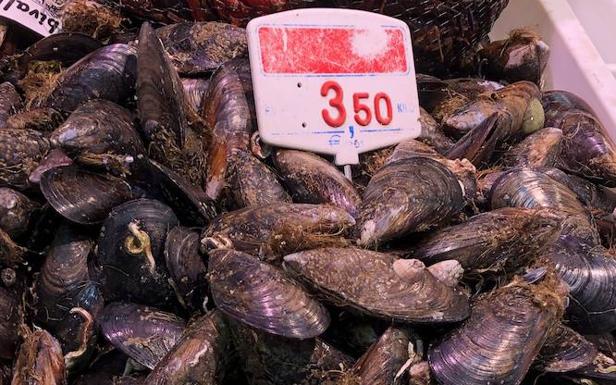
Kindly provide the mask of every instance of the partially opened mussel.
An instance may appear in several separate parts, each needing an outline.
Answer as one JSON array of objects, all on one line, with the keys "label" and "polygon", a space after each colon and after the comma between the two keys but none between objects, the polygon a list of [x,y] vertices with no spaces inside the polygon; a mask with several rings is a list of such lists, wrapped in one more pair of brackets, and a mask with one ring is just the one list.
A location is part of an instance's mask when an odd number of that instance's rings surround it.
[{"label": "partially opened mussel", "polygon": [[461,291],[440,281],[419,260],[398,260],[392,255],[354,248],[324,248],[305,251],[289,255],[284,258],[284,267],[296,277],[315,289],[325,298],[333,304],[353,309],[376,317],[414,323],[438,323],[464,320],[468,314],[468,299]]},{"label": "partially opened mussel", "polygon": [[330,320],[327,310],[307,294],[302,287],[287,277],[277,268],[260,261],[256,257],[233,250],[215,250],[210,252],[208,274],[213,301],[222,312],[255,328],[274,334],[289,338],[304,339],[315,337],[323,333],[328,327]]}]

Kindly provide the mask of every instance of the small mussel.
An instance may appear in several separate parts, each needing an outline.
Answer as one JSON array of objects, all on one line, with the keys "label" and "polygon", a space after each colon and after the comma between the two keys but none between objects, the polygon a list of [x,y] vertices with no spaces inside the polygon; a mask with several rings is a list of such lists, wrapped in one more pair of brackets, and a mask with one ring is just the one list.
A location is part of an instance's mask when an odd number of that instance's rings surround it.
[{"label": "small mussel", "polygon": [[217,311],[213,311],[206,315],[196,318],[189,324],[176,344],[154,368],[145,381],[149,385],[184,385],[189,383],[195,385],[212,385],[222,383],[225,374],[225,370],[232,354],[231,337],[229,329],[221,313]]},{"label": "small mussel", "polygon": [[169,306],[170,302],[175,296],[173,289],[169,282],[163,253],[167,232],[178,225],[178,219],[169,207],[158,201],[146,199],[137,199],[115,207],[103,224],[98,244],[97,263],[101,270],[103,283],[103,294],[107,300],[127,300],[154,305],[164,305]]},{"label": "small mussel", "polygon": [[135,361],[149,369],[153,369],[160,361],[178,342],[185,328],[184,320],[171,313],[164,312],[150,307],[128,303],[113,302],[107,305],[103,310],[98,320],[103,335],[112,345],[126,354]]},{"label": "small mussel", "polygon": [[537,361],[539,369],[546,372],[568,372],[583,368],[591,364],[599,352],[594,345],[572,329],[561,324],[553,328],[541,350]]},{"label": "small mussel", "polygon": [[273,171],[268,168],[269,167],[251,154],[243,151],[237,154],[231,174],[230,183],[235,203],[239,208],[253,206],[262,206],[280,202],[290,203],[292,199],[277,179]]},{"label": "small mussel", "polygon": [[66,374],[64,361],[62,352],[59,342],[50,334],[44,330],[38,330],[33,332],[29,332],[20,348],[15,365],[12,385],[66,385]]},{"label": "small mussel", "polygon": [[351,367],[353,359],[320,338],[300,340],[287,338],[267,333],[261,330],[253,328],[240,322],[228,319],[234,343],[237,350],[246,379],[250,385],[287,385],[291,384],[314,385],[336,385],[341,373]]},{"label": "small mussel", "polygon": [[136,64],[136,48],[123,44],[113,44],[101,48],[91,53],[68,68],[61,77],[45,103],[45,105],[66,113],[74,111],[81,104],[92,99],[105,99],[117,103],[123,102],[131,93],[134,88]]},{"label": "small mussel", "polygon": [[34,212],[40,207],[38,203],[34,202],[24,195],[10,188],[0,187],[0,229],[4,230],[8,235],[14,238],[23,234],[28,228],[31,222]]},{"label": "small mussel", "polygon": [[532,168],[555,167],[559,159],[563,138],[563,134],[561,130],[556,128],[544,128],[530,135],[510,149],[503,155],[502,162],[506,167],[525,167]]},{"label": "small mussel", "polygon": [[8,290],[0,286],[0,359],[4,359],[9,360],[13,359],[15,351],[19,341],[18,328],[20,320],[20,312],[18,299],[14,292]]},{"label": "small mussel", "polygon": [[333,304],[345,306],[376,317],[414,323],[438,323],[464,320],[468,314],[468,299],[461,291],[440,281],[419,260],[398,260],[392,255],[354,248],[324,248],[305,251],[289,255],[284,258],[284,268],[302,281],[315,289],[325,298]]},{"label": "small mussel", "polygon": [[289,338],[304,339],[315,337],[323,333],[328,327],[330,320],[328,312],[322,305],[307,294],[302,287],[288,277],[277,268],[260,261],[256,257],[233,250],[216,250],[210,252],[208,275],[213,299],[218,308],[224,313],[251,326],[267,332]]},{"label": "small mussel", "polygon": [[515,280],[511,283],[479,298],[472,308],[470,318],[441,341],[430,347],[428,355],[429,363],[435,378],[441,385],[470,385],[491,383],[506,385],[516,385],[520,384],[550,333],[562,316],[564,310],[567,292],[566,288],[552,273],[536,284],[530,284],[520,279]]},{"label": "small mussel", "polygon": [[40,187],[43,194],[51,206],[64,217],[74,222],[82,224],[89,224],[101,222],[106,218],[112,208],[131,199],[132,195],[131,187],[122,179],[109,175],[93,173],[82,169],[76,166],[54,167],[41,175]]},{"label": "small mussel", "polygon": [[412,232],[426,230],[448,219],[464,208],[465,202],[461,184],[456,176],[444,166],[438,162],[428,158],[417,157],[393,162],[380,169],[371,179],[363,194],[363,201],[358,209],[356,232],[359,246],[368,246],[388,241]]},{"label": "small mussel", "polygon": [[164,255],[167,269],[179,302],[185,307],[192,309],[199,309],[203,300],[207,286],[206,276],[207,272],[207,268],[202,259],[199,249],[200,245],[198,232],[181,226],[176,226],[168,232],[165,244]]},{"label": "small mussel", "polygon": [[517,268],[523,266],[535,257],[540,255],[547,245],[555,241],[560,233],[560,222],[565,219],[548,209],[506,208],[502,208],[474,216],[467,222],[430,233],[416,245],[412,247],[411,255],[429,265],[435,263],[453,259],[459,261],[465,270],[474,270],[513,271]]},{"label": "small mussel", "polygon": [[357,208],[361,201],[361,197],[354,187],[351,181],[344,176],[334,165],[322,158],[312,153],[293,150],[278,150],[275,155],[275,163],[284,183],[291,192],[295,202],[300,203],[330,204],[345,209],[352,215],[357,214]]},{"label": "small mussel", "polygon": [[78,107],[63,124],[51,133],[50,138],[52,146],[58,146],[68,153],[79,155],[80,153],[98,154],[131,155],[144,154],[145,150],[139,134],[133,124],[133,118],[128,110],[112,102],[105,100],[91,100]]},{"label": "small mussel", "polygon": [[57,61],[68,67],[76,62],[88,54],[102,47],[102,43],[92,37],[81,33],[71,32],[61,32],[55,33],[39,40],[25,50],[23,54],[19,59],[19,63],[20,67],[26,68],[29,63],[35,61]]},{"label": "small mussel", "polygon": [[42,267],[36,283],[35,290],[37,300],[35,305],[37,322],[54,331],[59,322],[67,315],[70,309],[77,305],[76,296],[89,279],[88,262],[88,257],[93,247],[92,239],[69,226],[63,226],[57,232],[49,252]]},{"label": "small mussel", "polygon": [[0,185],[12,187],[19,189],[27,189],[30,185],[28,178],[30,174],[38,165],[48,152],[50,148],[50,143],[41,132],[23,129],[2,129],[0,132]]},{"label": "small mussel", "polygon": [[595,114],[591,107],[580,97],[570,92],[562,90],[551,90],[543,93],[542,98],[542,104],[544,108],[545,116],[545,127],[560,127],[562,119],[565,113],[569,111],[576,110],[582,111],[594,115]]},{"label": "small mussel", "polygon": [[542,39],[540,35],[529,29],[517,29],[512,31],[507,39],[492,42],[479,51],[478,55],[482,62],[482,70],[488,78],[493,79],[504,80],[510,82],[525,80],[540,84],[543,72],[547,64],[550,54],[550,48]]},{"label": "small mussel", "polygon": [[354,225],[355,221],[348,212],[343,209],[328,205],[278,203],[259,207],[250,207],[223,214],[217,218],[203,231],[201,242],[204,251],[220,248],[242,251],[266,260],[275,261],[284,255],[295,251],[330,245],[345,245],[349,243],[339,236],[348,228]]},{"label": "small mussel", "polygon": [[245,29],[228,24],[217,22],[199,22],[193,23],[185,22],[164,26],[156,31],[179,74],[192,76],[211,72],[233,58],[247,55],[247,41]]}]

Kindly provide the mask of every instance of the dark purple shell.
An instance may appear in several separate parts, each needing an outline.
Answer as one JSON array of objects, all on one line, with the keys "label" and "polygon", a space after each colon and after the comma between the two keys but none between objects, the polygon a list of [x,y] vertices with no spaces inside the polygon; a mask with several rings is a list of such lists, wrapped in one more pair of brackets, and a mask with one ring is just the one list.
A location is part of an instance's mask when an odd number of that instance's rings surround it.
[{"label": "dark purple shell", "polygon": [[548,127],[537,131],[530,135],[507,151],[503,156],[502,162],[505,166],[510,168],[515,167],[542,168],[543,167],[555,167],[559,159],[563,138],[563,134],[560,129]]},{"label": "dark purple shell", "polygon": [[101,48],[101,43],[97,40],[85,34],[74,32],[60,32],[48,36],[39,40],[25,50],[19,61],[20,66],[26,68],[28,64],[33,61],[60,61],[66,68],[91,52]]},{"label": "dark purple shell", "polygon": [[595,358],[598,352],[596,347],[582,336],[572,329],[563,325],[558,325],[552,330],[540,352],[538,359],[538,367],[545,372],[568,372],[580,369],[591,364]]},{"label": "dark purple shell", "polygon": [[118,103],[122,102],[131,95],[135,82],[136,48],[123,44],[113,44],[101,48],[91,53],[68,68],[59,80],[55,88],[45,103],[45,105],[64,112],[72,112],[81,104],[92,99],[103,99]]},{"label": "dark purple shell", "polygon": [[4,359],[9,360],[13,359],[15,351],[19,341],[18,326],[20,319],[20,312],[18,299],[16,293],[10,291],[0,286],[0,359]]},{"label": "dark purple shell", "polygon": [[106,306],[103,310],[98,321],[103,335],[111,344],[145,367],[153,369],[159,362],[175,345],[179,340],[185,328],[185,321],[175,315],[145,306],[127,303],[114,302]]},{"label": "dark purple shell", "polygon": [[0,228],[12,237],[18,236],[22,234],[27,230],[33,215],[40,205],[17,191],[8,188],[0,187]]},{"label": "dark purple shell", "polygon": [[251,326],[267,332],[289,338],[302,339],[312,338],[321,334],[327,329],[330,319],[326,309],[306,293],[302,287],[290,279],[279,269],[260,261],[256,258],[247,254],[231,250],[216,250],[210,252],[208,272],[213,301],[222,312]]},{"label": "dark purple shell", "polygon": [[543,93],[542,98],[542,103],[545,113],[545,127],[560,127],[562,119],[566,112],[574,110],[580,110],[594,115],[594,112],[590,106],[580,97],[568,91],[558,90],[551,90]]},{"label": "dark purple shell", "polygon": [[325,248],[306,251],[288,255],[284,259],[285,269],[317,291],[332,304],[351,308],[372,316],[404,322],[417,323],[438,323],[464,320],[468,315],[468,298],[457,288],[450,287],[439,281],[419,262],[411,273],[404,276],[400,275],[396,268],[398,261],[394,256],[367,250],[352,248]]},{"label": "dark purple shell", "polygon": [[101,222],[107,217],[112,208],[131,199],[133,194],[129,185],[122,179],[109,175],[92,173],[74,166],[55,167],[41,175],[40,187],[43,194],[51,206],[64,217],[74,222],[82,224],[89,224]]}]

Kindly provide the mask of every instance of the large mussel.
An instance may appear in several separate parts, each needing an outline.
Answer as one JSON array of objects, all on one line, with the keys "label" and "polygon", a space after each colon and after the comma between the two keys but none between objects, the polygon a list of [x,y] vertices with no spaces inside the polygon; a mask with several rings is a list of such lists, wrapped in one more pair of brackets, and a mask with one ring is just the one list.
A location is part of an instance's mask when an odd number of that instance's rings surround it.
[{"label": "large mussel", "polygon": [[235,203],[239,208],[253,206],[262,206],[282,202],[290,203],[292,199],[277,179],[275,174],[262,162],[254,156],[246,152],[239,152],[236,156],[237,160],[234,165],[230,182],[232,189]]}]

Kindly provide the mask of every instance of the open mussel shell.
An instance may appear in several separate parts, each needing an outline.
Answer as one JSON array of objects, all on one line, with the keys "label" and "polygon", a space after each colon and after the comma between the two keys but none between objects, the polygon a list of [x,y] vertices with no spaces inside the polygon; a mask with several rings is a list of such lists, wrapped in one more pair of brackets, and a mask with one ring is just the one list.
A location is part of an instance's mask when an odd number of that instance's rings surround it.
[{"label": "open mussel shell", "polygon": [[19,341],[18,328],[20,320],[20,312],[18,298],[15,293],[0,286],[0,359],[4,359],[9,360],[13,359],[15,351]]},{"label": "open mussel shell", "polygon": [[409,159],[403,159],[389,164],[380,169],[371,179],[363,194],[363,201],[358,209],[357,222],[355,230],[359,245],[366,246],[382,243],[399,237],[411,232],[417,232],[426,230],[448,219],[460,211],[466,205],[461,185],[457,177],[444,166],[438,162],[428,158],[417,157]]},{"label": "open mussel shell", "polygon": [[470,318],[441,341],[431,346],[428,353],[428,358],[433,374],[439,384],[448,385],[494,384],[513,385],[520,384],[540,350],[552,328],[556,325],[563,313],[566,299],[566,287],[551,273],[535,286],[518,279],[509,284],[479,298],[472,308]]},{"label": "open mussel shell", "polygon": [[576,110],[586,112],[594,116],[595,114],[591,107],[580,97],[568,91],[560,90],[551,90],[543,93],[542,98],[542,103],[545,113],[545,127],[560,127],[563,118],[566,112]]},{"label": "open mussel shell", "polygon": [[50,148],[50,143],[45,137],[43,133],[34,130],[22,129],[2,129],[0,132],[0,185],[12,187],[18,189],[27,189],[30,185],[28,178],[30,174],[38,165],[48,152]]},{"label": "open mussel shell", "polygon": [[302,340],[292,339],[270,334],[229,318],[228,322],[232,333],[233,341],[238,353],[242,367],[249,384],[254,385],[322,384],[328,384],[337,383],[341,373],[351,367],[353,360],[348,356],[320,338]]},{"label": "open mussel shell", "polygon": [[17,110],[21,108],[22,100],[20,95],[12,84],[8,82],[3,82],[5,83],[0,84],[0,128],[4,128],[7,127],[7,121],[10,116],[14,114]]},{"label": "open mussel shell", "polygon": [[429,265],[435,263],[453,259],[459,262],[465,270],[498,270],[513,271],[517,268],[523,266],[543,251],[545,247],[555,241],[560,233],[560,222],[565,219],[548,209],[506,208],[502,208],[477,215],[466,222],[430,233],[412,248],[411,255]]},{"label": "open mussel shell", "polygon": [[234,162],[230,183],[235,203],[240,208],[254,206],[262,206],[282,202],[288,203],[292,202],[290,195],[286,191],[278,180],[275,174],[264,163],[248,152],[241,151],[236,154],[236,158]]},{"label": "open mussel shell", "polygon": [[91,100],[78,107],[63,124],[51,133],[50,138],[52,145],[60,147],[67,152],[75,154],[86,153],[99,154],[134,155],[145,153],[145,149],[138,133],[133,123],[133,118],[128,110],[112,102],[105,100]]},{"label": "open mussel shell", "polygon": [[221,313],[217,311],[213,311],[208,314],[195,319],[189,324],[176,344],[154,368],[144,382],[151,385],[183,385],[188,383],[201,384],[217,384],[222,383],[227,365],[232,354],[232,343],[230,331]]},{"label": "open mussel shell", "polygon": [[67,68],[88,54],[102,47],[99,41],[85,34],[74,32],[60,32],[48,36],[39,40],[25,50],[23,54],[19,59],[19,65],[25,69],[31,61],[58,61]]},{"label": "open mussel shell", "polygon": [[115,207],[103,224],[98,244],[97,259],[98,265],[101,269],[103,284],[103,294],[107,300],[127,300],[147,304],[168,306],[175,295],[169,282],[163,253],[167,232],[178,224],[178,219],[169,207],[158,201],[146,199],[137,199]]},{"label": "open mussel shell", "polygon": [[74,228],[67,226],[63,226],[57,231],[53,242],[41,270],[36,283],[35,290],[37,301],[35,305],[37,322],[53,331],[58,324],[68,313],[71,308],[78,305],[75,297],[89,280],[88,257],[94,245],[91,239]]},{"label": "open mussel shell", "polygon": [[74,222],[82,224],[89,224],[101,222],[107,217],[112,208],[131,199],[132,195],[131,187],[122,179],[109,175],[93,173],[74,166],[52,168],[41,176],[40,187],[43,194],[51,206],[64,217]]},{"label": "open mussel shell", "polygon": [[367,352],[362,356],[347,375],[352,377],[347,381],[361,385],[387,385],[404,384],[407,379],[402,369],[409,359],[409,347],[410,339],[407,331],[401,328],[395,327],[390,327],[383,334],[375,344],[371,346]]},{"label": "open mussel shell", "polygon": [[113,302],[107,305],[103,310],[98,321],[103,335],[112,345],[140,364],[150,369],[154,368],[160,361],[178,342],[185,328],[185,321],[175,315],[145,306],[128,303]]},{"label": "open mussel shell", "polygon": [[244,29],[229,24],[217,22],[183,22],[162,27],[155,30],[163,45],[178,73],[191,76],[208,73],[213,71],[226,62],[236,57],[246,56],[248,52],[246,34]]},{"label": "open mussel shell", "polygon": [[4,230],[9,236],[14,237],[21,235],[27,230],[31,222],[33,215],[39,208],[39,204],[31,200],[26,196],[10,188],[0,187],[0,229]]},{"label": "open mussel shell", "polygon": [[566,218],[563,224],[563,232],[575,234],[588,239],[597,239],[597,234],[590,221],[590,214],[577,197],[575,193],[564,185],[551,178],[543,172],[526,169],[513,169],[500,176],[494,183],[490,192],[490,202],[492,209],[504,207],[548,208],[565,214]]},{"label": "open mussel shell", "polygon": [[288,338],[305,339],[320,335],[327,329],[330,319],[328,312],[322,305],[305,292],[303,288],[288,277],[277,268],[265,263],[250,255],[232,250],[214,250],[209,253],[210,257],[208,271],[210,288],[214,302],[222,312],[253,327]]},{"label": "open mussel shell", "polygon": [[46,101],[45,105],[66,113],[74,111],[77,107],[86,101],[93,99],[103,99],[118,103],[122,102],[130,95],[134,87],[136,66],[136,48],[123,44],[113,44],[101,48],[91,53],[80,60],[67,69]]},{"label": "open mussel shell", "polygon": [[324,159],[312,153],[294,150],[278,150],[275,155],[275,164],[285,185],[291,192],[294,201],[298,203],[330,204],[347,210],[351,215],[355,215],[362,198],[354,187],[351,181],[332,164]]},{"label": "open mussel shell", "polygon": [[563,138],[563,134],[561,130],[556,128],[544,128],[530,135],[510,149],[503,155],[502,162],[507,167],[525,167],[532,168],[555,167],[559,159]]},{"label": "open mussel shell", "polygon": [[546,255],[555,266],[556,271],[564,282],[568,284],[570,289],[571,302],[567,310],[570,321],[576,329],[588,333],[601,333],[616,330],[616,278],[616,258],[601,247],[595,247],[582,239],[565,235],[560,238],[558,242],[554,244]]},{"label": "open mussel shell", "polygon": [[453,145],[445,155],[450,159],[467,159],[472,163],[478,167],[490,159],[502,138],[501,131],[498,121],[498,115],[495,113],[487,117],[483,122],[473,129],[468,132]]},{"label": "open mussel shell", "polygon": [[[392,255],[354,248],[323,248],[287,255],[284,259],[284,268],[303,282],[317,290],[322,296],[332,304],[350,308],[375,317],[413,323],[439,323],[464,320],[468,314],[468,298],[458,289],[450,287],[436,279],[422,263],[416,260],[398,260]],[[398,266],[405,268],[403,272],[399,270]]]},{"label": "open mussel shell", "polygon": [[62,385],[66,383],[66,374],[64,360],[60,345],[56,339],[45,330],[37,330],[28,334],[20,348],[15,364],[12,385],[29,385],[33,384],[58,385]]},{"label": "open mussel shell", "polygon": [[200,244],[199,237],[199,233],[184,227],[178,226],[169,231],[166,237],[164,255],[167,269],[170,277],[174,284],[174,288],[180,302],[186,307],[197,309],[201,307],[207,286],[206,276],[207,272],[207,268],[203,261],[199,250]]},{"label": "open mussel shell", "polygon": [[538,359],[538,366],[542,371],[549,372],[568,372],[583,368],[591,364],[597,355],[598,351],[594,345],[572,329],[561,324],[553,328],[541,350]]},{"label": "open mussel shell", "polygon": [[345,245],[349,243],[340,236],[345,230],[355,224],[353,217],[344,209],[328,205],[278,203],[259,207],[250,207],[223,214],[213,220],[211,224],[203,231],[201,242],[203,252],[215,249],[232,249],[245,252],[265,260],[276,261],[282,256],[295,251],[330,245]]}]

